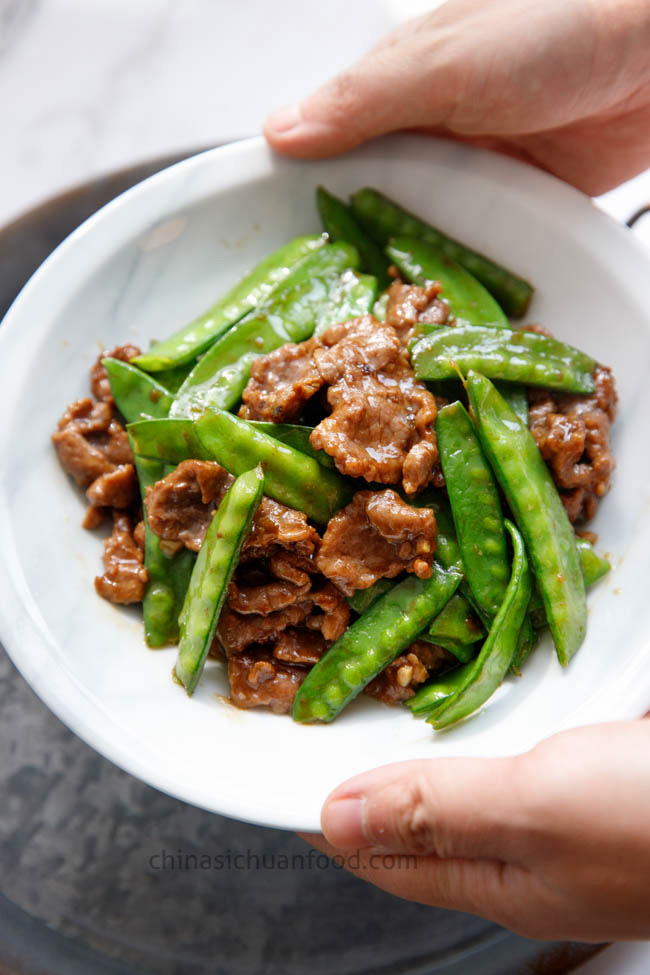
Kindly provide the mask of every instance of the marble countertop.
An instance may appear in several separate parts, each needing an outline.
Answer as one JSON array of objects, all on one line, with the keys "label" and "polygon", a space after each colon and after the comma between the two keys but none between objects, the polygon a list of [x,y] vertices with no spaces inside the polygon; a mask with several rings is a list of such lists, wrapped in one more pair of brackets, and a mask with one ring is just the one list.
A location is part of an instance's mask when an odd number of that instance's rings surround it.
[{"label": "marble countertop", "polygon": [[[0,130],[3,136],[0,157],[0,227],[62,189],[136,161],[208,145],[258,132],[264,117],[271,108],[290,103],[356,58],[397,21],[435,5],[431,0],[318,0],[140,0],[0,0]],[[650,202],[650,170],[597,201],[616,218],[624,221],[639,207]],[[615,971],[623,975],[649,970],[647,946],[615,946],[585,970],[585,974]],[[638,223],[638,237],[650,246],[650,215]]]},{"label": "marble countertop", "polygon": [[[0,0],[0,127],[3,149],[0,155],[0,226],[61,189],[133,162],[257,133],[268,110],[294,101],[360,55],[397,21],[435,6],[438,0],[333,0],[194,0],[23,0]],[[624,220],[641,205],[650,202],[650,170],[598,201],[614,216]],[[638,233],[650,246],[650,217],[639,223]]]}]

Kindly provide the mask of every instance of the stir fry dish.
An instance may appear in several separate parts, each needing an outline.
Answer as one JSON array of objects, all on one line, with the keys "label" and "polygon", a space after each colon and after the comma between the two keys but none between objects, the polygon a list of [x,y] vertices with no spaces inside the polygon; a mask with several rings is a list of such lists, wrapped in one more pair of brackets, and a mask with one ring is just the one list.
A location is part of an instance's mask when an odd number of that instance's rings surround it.
[{"label": "stir fry dish", "polygon": [[111,518],[113,531],[104,539],[104,572],[94,580],[97,594],[117,604],[142,603],[146,643],[151,647],[178,644],[174,678],[191,695],[210,656],[227,668],[232,703],[241,708],[266,707],[302,722],[331,722],[361,691],[390,705],[404,704],[438,730],[450,727],[480,709],[509,674],[518,676],[547,626],[564,667],[584,641],[587,623],[586,589],[610,569],[586,527],[608,489],[614,465],[609,438],[617,399],[611,370],[537,325],[512,324],[526,313],[533,289],[527,282],[421,220],[373,189],[360,189],[347,204],[319,187],[316,198],[325,232],[292,240],[267,257],[200,318],[143,352],[129,344],[103,353],[91,371],[91,395],[68,406],[52,438],[62,464],[89,499],[83,526],[92,530]]}]

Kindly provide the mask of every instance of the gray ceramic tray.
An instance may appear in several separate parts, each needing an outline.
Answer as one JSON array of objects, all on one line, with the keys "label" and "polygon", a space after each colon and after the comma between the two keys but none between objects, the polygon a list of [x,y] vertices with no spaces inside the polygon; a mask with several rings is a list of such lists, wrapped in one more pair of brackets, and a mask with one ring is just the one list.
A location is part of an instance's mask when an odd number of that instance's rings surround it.
[{"label": "gray ceramic tray", "polygon": [[[296,869],[283,869],[284,858],[306,857],[308,848],[292,834],[240,824],[200,810],[159,793],[111,765],[66,729],[32,693],[4,653],[0,653],[0,923],[0,973],[39,975],[259,975],[362,975],[560,975],[594,952],[593,946],[533,943],[477,918],[411,904],[388,896],[320,860]],[[0,232],[0,318],[34,269],[70,231],[113,196],[176,159],[159,159],[81,186],[35,209]],[[225,858],[222,869],[178,868],[169,861],[180,854]],[[168,854],[167,869],[159,869],[163,851]]]}]

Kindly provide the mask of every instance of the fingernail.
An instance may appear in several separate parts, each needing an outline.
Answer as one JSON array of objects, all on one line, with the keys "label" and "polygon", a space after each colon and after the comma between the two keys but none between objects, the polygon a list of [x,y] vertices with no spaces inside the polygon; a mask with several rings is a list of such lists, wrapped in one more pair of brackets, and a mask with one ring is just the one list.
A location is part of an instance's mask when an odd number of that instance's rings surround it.
[{"label": "fingernail", "polygon": [[322,830],[327,840],[334,846],[340,849],[351,849],[364,848],[370,846],[364,832],[364,800],[356,798],[348,798],[330,801],[324,806],[321,819]]},{"label": "fingernail", "polygon": [[301,121],[301,116],[299,106],[293,105],[276,110],[266,119],[266,126],[278,133],[285,133],[298,126]]}]

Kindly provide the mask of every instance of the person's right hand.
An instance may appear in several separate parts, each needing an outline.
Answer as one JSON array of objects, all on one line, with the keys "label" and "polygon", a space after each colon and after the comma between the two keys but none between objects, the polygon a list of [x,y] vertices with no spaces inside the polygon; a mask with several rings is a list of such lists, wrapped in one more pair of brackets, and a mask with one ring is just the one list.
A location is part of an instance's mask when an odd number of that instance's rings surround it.
[{"label": "person's right hand", "polygon": [[650,720],[582,727],[552,736],[527,753],[509,758],[445,758],[404,762],[380,767],[343,783],[326,799],[321,818],[323,833],[304,837],[367,881],[407,899],[484,916],[531,938],[601,941],[650,938]]},{"label": "person's right hand", "polygon": [[544,168],[592,195],[601,193],[650,166],[650,0],[498,0],[452,0],[429,14],[400,26],[357,64],[297,105],[274,113],[266,120],[265,135],[274,149],[295,157],[314,158],[341,153],[372,137],[399,129],[424,129],[504,151]]}]

